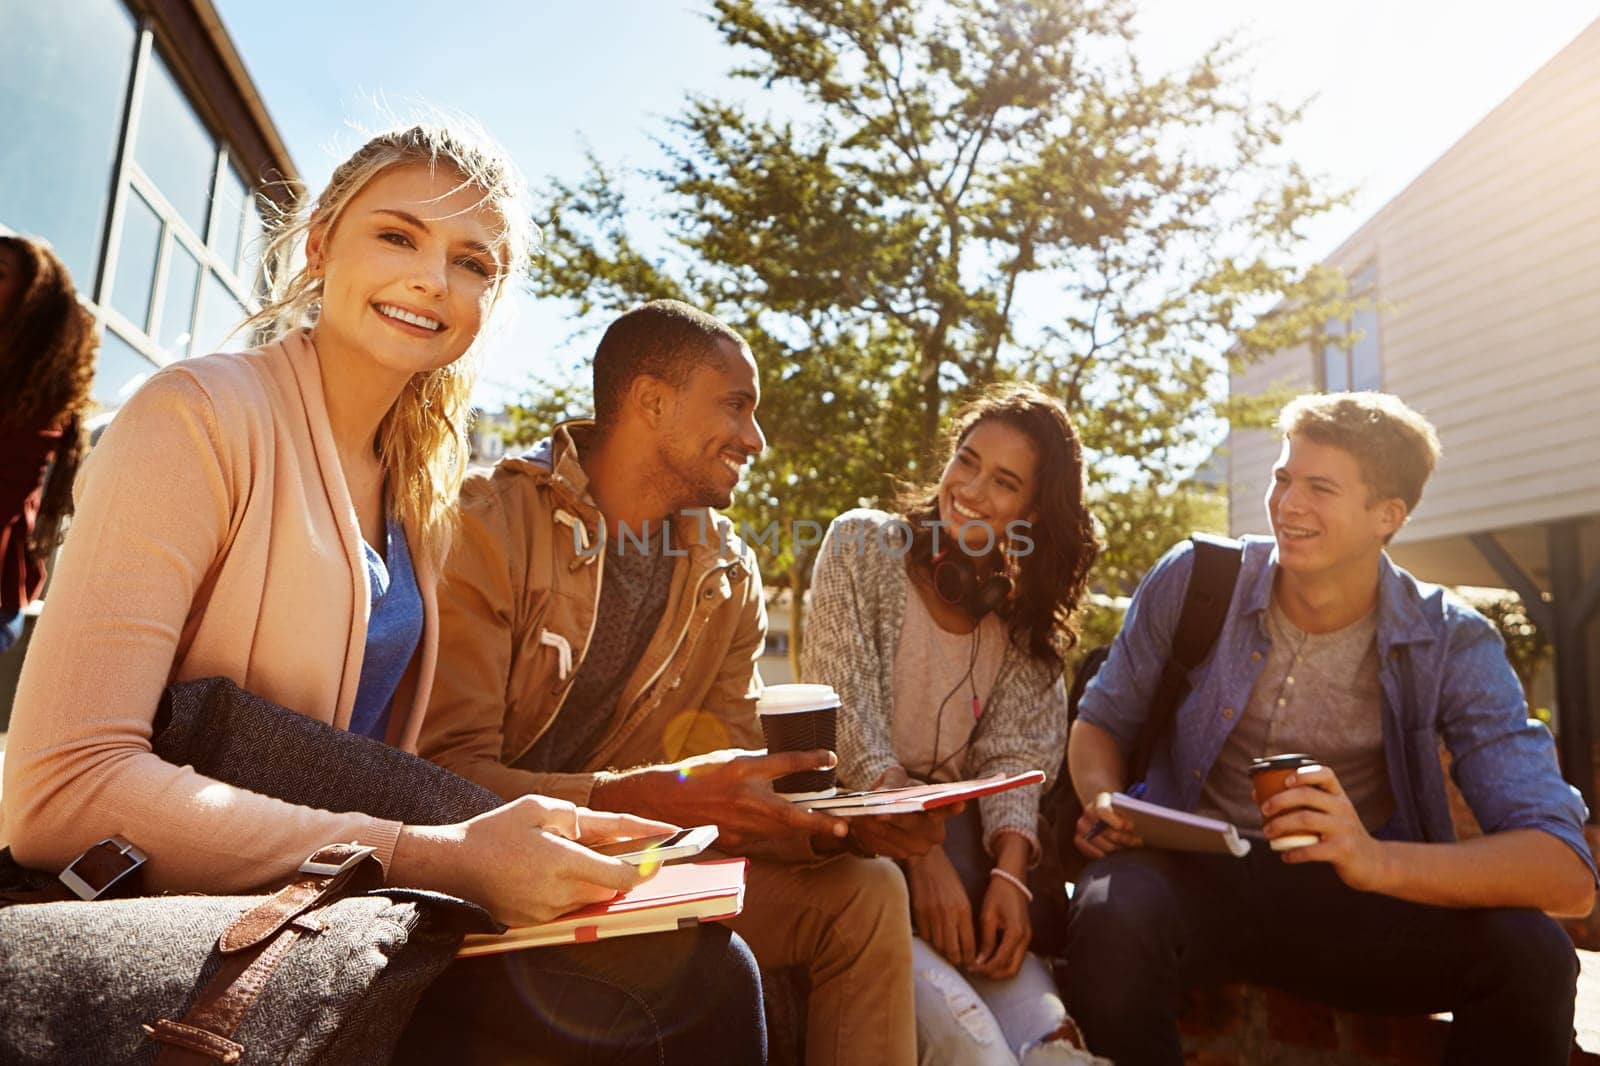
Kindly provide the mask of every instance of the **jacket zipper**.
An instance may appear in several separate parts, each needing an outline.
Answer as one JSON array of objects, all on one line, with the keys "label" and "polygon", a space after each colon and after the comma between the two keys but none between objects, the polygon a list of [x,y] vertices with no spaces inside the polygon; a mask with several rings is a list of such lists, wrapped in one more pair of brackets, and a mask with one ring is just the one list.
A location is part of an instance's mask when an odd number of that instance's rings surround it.
[{"label": "jacket zipper", "polygon": [[695,606],[690,612],[669,653],[657,669],[639,690],[641,695],[647,693],[676,657],[678,651],[692,626],[707,581],[731,568],[731,564],[714,568],[701,579],[696,590]]},{"label": "jacket zipper", "polygon": [[591,621],[583,644],[582,653],[572,662],[572,672],[565,681],[560,699],[542,726],[529,742],[524,746],[510,762],[514,763],[519,762],[547,731],[553,725],[569,694],[588,652],[597,620],[601,586],[604,576],[604,564],[605,552],[601,550],[596,561],[596,583]]}]

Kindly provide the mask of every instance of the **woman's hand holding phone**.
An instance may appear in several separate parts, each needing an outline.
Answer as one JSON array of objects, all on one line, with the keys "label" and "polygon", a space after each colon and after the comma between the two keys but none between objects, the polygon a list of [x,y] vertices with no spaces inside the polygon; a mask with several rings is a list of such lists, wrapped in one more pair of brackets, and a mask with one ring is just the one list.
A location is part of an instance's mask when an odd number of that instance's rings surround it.
[{"label": "woman's hand holding phone", "polygon": [[713,824],[686,829],[679,829],[668,832],[586,845],[599,854],[616,858],[631,865],[655,868],[667,862],[698,855],[715,842],[718,836],[718,827]]},{"label": "woman's hand holding phone", "polygon": [[630,815],[594,811],[548,797],[525,796],[467,821],[445,826],[406,826],[401,830],[388,878],[389,883],[429,888],[458,895],[483,905],[500,921],[512,926],[537,924],[583,905],[609,900],[646,879],[637,867],[597,853],[583,845],[675,831],[672,825]]}]

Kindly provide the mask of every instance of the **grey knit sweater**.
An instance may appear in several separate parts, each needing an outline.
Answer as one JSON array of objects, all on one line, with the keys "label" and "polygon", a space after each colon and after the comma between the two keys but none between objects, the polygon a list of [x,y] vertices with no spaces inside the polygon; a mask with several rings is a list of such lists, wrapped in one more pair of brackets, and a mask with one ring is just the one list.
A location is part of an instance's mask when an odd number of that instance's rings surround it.
[{"label": "grey knit sweater", "polygon": [[[830,526],[815,564],[802,653],[802,680],[832,685],[842,702],[837,739],[840,783],[852,788],[867,788],[898,761],[892,747],[893,669],[911,583],[906,566],[907,539],[895,516],[878,510],[857,509],[839,516]],[[1061,670],[1009,642],[986,709],[973,734],[968,763],[974,777],[1039,769],[1053,778],[1061,762],[1067,739],[1066,699]],[[1004,829],[1021,833],[1038,849],[1036,826],[1041,792],[1044,785],[1017,789],[979,799],[986,846],[992,854],[994,837]]]}]

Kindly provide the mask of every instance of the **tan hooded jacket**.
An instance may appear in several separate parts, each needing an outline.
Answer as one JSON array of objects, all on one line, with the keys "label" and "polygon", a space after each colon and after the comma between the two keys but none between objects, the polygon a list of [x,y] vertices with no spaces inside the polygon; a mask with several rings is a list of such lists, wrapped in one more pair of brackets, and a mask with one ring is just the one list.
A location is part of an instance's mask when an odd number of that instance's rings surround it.
[{"label": "tan hooded jacket", "polygon": [[594,431],[591,422],[568,422],[531,456],[505,458],[492,470],[469,476],[462,493],[462,525],[441,581],[439,665],[420,742],[421,754],[509,799],[533,792],[586,804],[598,771],[669,762],[726,747],[762,747],[754,706],[762,686],[756,664],[765,644],[766,614],[754,553],[738,538],[730,520],[710,510],[682,511],[671,520],[669,547],[678,557],[663,619],[628,682],[589,762],[568,773],[535,773],[513,767],[560,714],[587,713],[564,702],[590,644],[605,568],[605,520],[592,500],[576,443]]}]

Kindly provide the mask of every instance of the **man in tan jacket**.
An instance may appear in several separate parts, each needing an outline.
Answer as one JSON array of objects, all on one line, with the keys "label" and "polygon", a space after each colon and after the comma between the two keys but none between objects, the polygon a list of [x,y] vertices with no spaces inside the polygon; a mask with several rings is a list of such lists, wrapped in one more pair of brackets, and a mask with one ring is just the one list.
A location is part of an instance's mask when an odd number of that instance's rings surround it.
[{"label": "man in tan jacket", "polygon": [[811,979],[806,1043],[809,1062],[911,1063],[915,1056],[908,906],[902,877],[882,858],[920,855],[943,834],[937,818],[839,820],[797,809],[772,792],[773,778],[833,762],[829,751],[763,755],[755,709],[767,621],[755,556],[714,508],[728,505],[743,467],[766,444],[755,418],[760,390],[754,361],[740,336],[710,315],[673,301],[656,301],[628,312],[610,326],[594,358],[596,421],[564,423],[531,457],[503,459],[492,472],[469,477],[462,496],[462,527],[440,589],[441,643],[438,672],[421,740],[422,754],[508,798],[537,793],[688,825],[716,823],[721,849],[751,856],[745,913],[732,923],[765,968],[805,966]]}]

